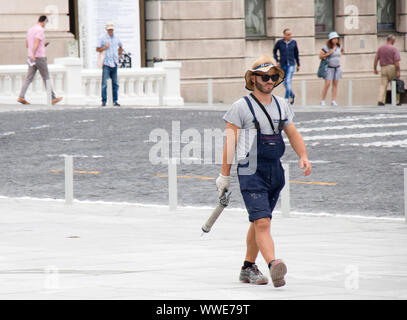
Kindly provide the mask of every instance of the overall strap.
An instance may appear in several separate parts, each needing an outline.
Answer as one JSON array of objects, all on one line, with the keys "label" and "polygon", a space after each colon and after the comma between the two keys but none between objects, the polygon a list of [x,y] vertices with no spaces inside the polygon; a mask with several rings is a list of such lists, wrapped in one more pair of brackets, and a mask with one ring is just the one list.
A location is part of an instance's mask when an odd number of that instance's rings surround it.
[{"label": "overall strap", "polygon": [[244,98],[246,101],[252,114],[254,118],[253,123],[254,121],[255,127],[258,130],[260,130],[259,122],[258,122],[254,112],[253,107],[251,103],[249,98],[246,96],[244,96]]},{"label": "overall strap", "polygon": [[[256,102],[262,110],[266,116],[272,128],[272,130],[275,134],[276,133],[274,125],[272,120],[270,116],[261,102],[251,93],[251,96]],[[277,104],[279,110],[280,116],[280,121],[281,119],[281,114],[280,107],[277,101]],[[276,99],[274,100],[278,101]]]},{"label": "overall strap", "polygon": [[282,119],[282,115],[280,106],[278,100],[273,96],[275,95],[272,95],[272,99],[273,97],[277,105],[279,113],[280,118],[280,122]]}]

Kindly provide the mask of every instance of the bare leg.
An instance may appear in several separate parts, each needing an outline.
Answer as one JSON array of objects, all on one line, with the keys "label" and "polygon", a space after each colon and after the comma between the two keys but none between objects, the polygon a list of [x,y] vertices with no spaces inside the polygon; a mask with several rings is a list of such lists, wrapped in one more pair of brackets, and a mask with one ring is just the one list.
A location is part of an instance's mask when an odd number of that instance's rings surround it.
[{"label": "bare leg", "polygon": [[322,99],[320,100],[324,101],[326,97],[331,81],[329,80],[325,80],[325,81],[322,93]]},{"label": "bare leg", "polygon": [[268,218],[263,218],[254,221],[253,226],[254,224],[255,237],[257,245],[259,249],[267,264],[269,264],[273,260],[275,260],[275,254],[274,243],[270,233],[270,224],[271,220]]},{"label": "bare leg", "polygon": [[338,86],[338,80],[333,80],[332,83],[332,101],[336,101],[337,92]]},{"label": "bare leg", "polygon": [[255,234],[255,230],[254,223],[251,223],[247,234],[246,241],[247,248],[245,260],[249,262],[255,262],[259,251],[259,249],[257,245]]}]

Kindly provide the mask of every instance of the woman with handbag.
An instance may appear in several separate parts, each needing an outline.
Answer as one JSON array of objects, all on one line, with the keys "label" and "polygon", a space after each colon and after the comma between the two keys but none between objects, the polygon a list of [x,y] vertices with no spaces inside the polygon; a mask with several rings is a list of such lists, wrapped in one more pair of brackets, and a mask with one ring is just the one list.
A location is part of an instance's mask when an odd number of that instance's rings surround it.
[{"label": "woman with handbag", "polygon": [[342,53],[343,55],[344,50],[340,43],[339,36],[336,32],[331,32],[328,37],[328,41],[326,45],[321,50],[319,57],[321,60],[326,58],[327,66],[326,71],[324,77],[325,81],[324,86],[322,92],[321,106],[325,106],[325,99],[329,88],[332,81],[332,106],[337,106],[336,99],[337,92],[339,79],[342,77],[342,72],[340,64],[340,58]]}]

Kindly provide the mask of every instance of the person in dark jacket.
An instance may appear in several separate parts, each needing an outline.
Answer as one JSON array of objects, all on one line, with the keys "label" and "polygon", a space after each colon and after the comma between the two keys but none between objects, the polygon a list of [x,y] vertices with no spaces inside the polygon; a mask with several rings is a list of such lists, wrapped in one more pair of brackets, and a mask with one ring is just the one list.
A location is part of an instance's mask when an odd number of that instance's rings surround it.
[{"label": "person in dark jacket", "polygon": [[[292,91],[292,79],[295,69],[298,72],[300,68],[299,53],[298,47],[296,41],[292,39],[292,34],[291,30],[287,28],[283,32],[284,38],[277,41],[274,47],[273,51],[274,57],[280,67],[284,70],[285,74],[284,84],[286,89],[285,98],[288,101],[292,104],[294,103],[295,95]],[[277,53],[279,50],[279,58]]]}]

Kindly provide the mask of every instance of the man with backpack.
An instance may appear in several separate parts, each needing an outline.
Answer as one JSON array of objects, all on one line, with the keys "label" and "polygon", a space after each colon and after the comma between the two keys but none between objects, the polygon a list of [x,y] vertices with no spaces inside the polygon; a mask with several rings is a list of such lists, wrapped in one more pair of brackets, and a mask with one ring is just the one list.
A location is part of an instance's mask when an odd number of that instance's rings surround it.
[{"label": "man with backpack", "polygon": [[[378,103],[379,106],[384,106],[386,101],[387,87],[389,82],[400,78],[400,53],[394,45],[396,39],[394,35],[391,34],[387,36],[387,42],[379,48],[376,54],[374,62],[374,73],[378,74],[377,66],[380,61],[381,71],[380,69],[381,77],[381,82]],[[397,90],[396,101],[397,105],[400,105],[400,90]]]}]

